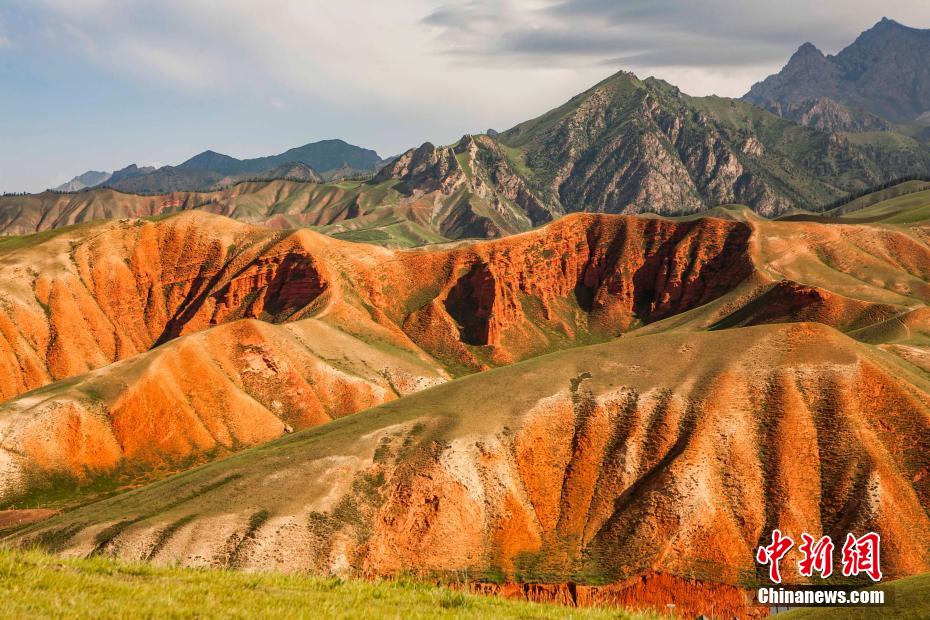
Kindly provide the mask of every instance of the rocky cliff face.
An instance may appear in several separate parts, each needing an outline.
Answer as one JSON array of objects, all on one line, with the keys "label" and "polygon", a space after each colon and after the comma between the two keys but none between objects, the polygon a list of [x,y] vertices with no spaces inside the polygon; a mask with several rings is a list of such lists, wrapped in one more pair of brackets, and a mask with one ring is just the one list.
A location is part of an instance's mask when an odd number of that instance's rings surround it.
[{"label": "rocky cliff face", "polygon": [[[880,22],[862,34],[850,45],[834,56],[825,56],[811,43],[803,44],[780,72],[754,85],[743,99],[778,113],[790,110],[808,102],[826,98],[855,110],[861,110],[892,122],[911,121],[930,109],[930,70],[927,63],[930,58],[930,31],[906,27],[884,17]],[[870,116],[859,115],[859,119],[848,126],[847,131],[872,131],[877,124]]]},{"label": "rocky cliff face", "polygon": [[374,181],[385,181],[391,179],[399,179],[409,185],[409,191],[419,191],[423,192],[440,191],[451,194],[464,180],[464,175],[452,149],[448,147],[437,148],[428,142],[418,148],[409,150],[381,170],[375,177]]},{"label": "rocky cliff face", "polygon": [[639,323],[652,321],[698,306],[728,291],[749,275],[752,269],[748,254],[749,227],[716,220],[680,223],[632,218],[605,218],[572,215],[537,232],[486,245],[475,245],[435,257],[443,262],[442,272],[450,275],[439,280],[436,298],[406,316],[403,329],[422,347],[439,355],[452,346],[453,360],[485,367],[472,350],[448,339],[449,323],[455,324],[459,343],[481,346],[495,363],[514,361],[559,342],[612,337]]},{"label": "rocky cliff face", "polygon": [[896,127],[892,123],[878,116],[862,110],[855,110],[842,105],[833,100],[826,97],[821,97],[797,102],[768,101],[759,103],[773,113],[803,125],[829,132],[850,132],[855,133],[885,131],[894,131]]},{"label": "rocky cliff face", "polygon": [[[858,145],[837,134],[812,131],[778,119],[740,102],[718,98],[691,98],[658,79],[642,81],[621,72],[547,114],[495,136],[467,136],[455,145],[438,150],[429,144],[405,154],[395,166],[384,169],[377,179],[400,178],[411,191],[436,192],[442,202],[463,209],[462,195],[469,196],[468,206],[482,203],[496,233],[524,229],[566,212],[641,213],[681,214],[698,212],[716,204],[744,203],[763,215],[777,215],[793,207],[815,208],[848,191],[902,175],[924,172],[927,167],[918,149],[881,143]],[[822,99],[795,110],[797,118],[821,129],[888,128],[889,124],[874,116],[857,114]],[[432,165],[427,176],[410,175],[410,161],[443,151],[442,165]],[[459,157],[459,166],[452,164],[453,155]]]},{"label": "rocky cliff face", "polygon": [[433,224],[441,234],[449,238],[476,237],[495,237],[516,232],[551,221],[562,210],[556,205],[548,204],[539,198],[509,160],[500,144],[489,137],[466,135],[453,146],[437,148],[430,143],[409,150],[379,172],[374,182],[387,182],[394,179],[402,182],[392,187],[409,196],[414,197],[432,194],[435,206]]}]

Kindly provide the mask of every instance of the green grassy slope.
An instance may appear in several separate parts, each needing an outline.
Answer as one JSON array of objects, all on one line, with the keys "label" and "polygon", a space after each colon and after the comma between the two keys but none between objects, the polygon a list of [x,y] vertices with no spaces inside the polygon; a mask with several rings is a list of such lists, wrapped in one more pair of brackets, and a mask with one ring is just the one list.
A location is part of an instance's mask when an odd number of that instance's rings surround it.
[{"label": "green grassy slope", "polygon": [[907,224],[921,222],[930,219],[930,189],[900,195],[888,198],[858,210],[846,213],[845,217],[858,219],[863,218],[874,218],[886,223]]},{"label": "green grassy slope", "polygon": [[128,564],[102,558],[64,560],[36,552],[16,552],[0,550],[0,618],[311,618],[315,619],[368,618],[511,618],[638,619],[652,616],[618,610],[578,609],[473,595],[450,589],[405,580],[368,582],[266,573],[249,574],[233,571],[165,568],[144,564]]}]

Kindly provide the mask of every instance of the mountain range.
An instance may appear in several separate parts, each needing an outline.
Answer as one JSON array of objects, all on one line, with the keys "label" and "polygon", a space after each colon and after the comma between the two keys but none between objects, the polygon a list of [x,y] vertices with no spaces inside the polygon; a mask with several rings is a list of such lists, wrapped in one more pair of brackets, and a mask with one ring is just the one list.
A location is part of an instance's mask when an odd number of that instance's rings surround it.
[{"label": "mountain range", "polygon": [[[320,185],[314,168],[296,176],[310,185],[286,185],[285,192],[265,190],[268,184],[244,184],[206,194],[177,192],[149,197],[124,193],[130,188],[152,187],[152,182],[181,187],[192,178],[211,185],[290,174],[286,172],[247,172],[290,159],[292,153],[245,163],[208,152],[176,167],[125,176],[109,188],[64,195],[55,193],[0,198],[0,227],[9,234],[18,234],[105,217],[152,215],[179,209],[204,208],[248,221],[282,227],[311,225],[352,239],[400,242],[500,236],[525,231],[571,212],[692,214],[723,204],[744,203],[760,214],[774,216],[799,210],[816,211],[844,196],[897,178],[927,174],[928,151],[915,139],[895,133],[867,134],[834,133],[800,125],[741,101],[716,97],[689,97],[665,82],[620,72],[542,116],[495,135],[466,135],[454,145],[436,147],[429,142],[386,163],[371,179]],[[265,196],[242,208],[239,203],[252,192]]]},{"label": "mountain range", "polygon": [[276,155],[241,160],[209,150],[201,153],[176,166],[140,167],[134,164],[112,173],[89,171],[54,189],[55,191],[72,192],[103,185],[120,191],[144,194],[204,190],[249,179],[285,178],[310,182],[319,182],[373,174],[383,162],[375,151],[358,147],[337,139],[314,142]]},{"label": "mountain range", "polygon": [[[665,81],[619,72],[547,113],[505,131],[465,136],[455,144],[437,147],[428,142],[391,160],[338,140],[318,142],[269,157],[241,160],[208,150],[178,165],[152,169],[129,166],[101,183],[123,193],[166,195],[154,203],[173,209],[205,207],[252,222],[282,226],[313,225],[348,238],[416,241],[499,236],[527,230],[572,212],[690,214],[724,204],[741,203],[768,217],[799,211],[816,212],[848,195],[897,179],[928,175],[930,151],[918,125],[926,102],[922,61],[930,57],[929,31],[908,28],[884,19],[835,56],[826,57],[810,44],[803,44],[782,72],[755,85],[742,100],[714,97],[690,97]],[[138,207],[140,200],[106,193],[99,189],[64,200],[51,194],[4,198],[0,203],[0,220],[6,233],[23,233],[97,217],[159,213],[159,207]],[[258,209],[235,209],[227,193],[191,198],[178,192],[207,192],[249,181],[272,181],[286,179],[321,186],[304,192],[300,200],[258,201]],[[89,173],[66,186],[75,187],[100,177]],[[361,175],[374,176],[331,187],[328,183]]]},{"label": "mountain range", "polygon": [[[851,44],[835,55],[825,55],[810,42],[802,44],[781,71],[754,85],[742,99],[781,115],[834,131],[892,131],[897,124],[908,130],[922,132],[927,120],[923,115],[930,110],[930,69],[926,63],[930,53],[930,30],[911,28],[884,17],[879,23],[863,33]],[[822,112],[810,114],[811,107],[821,108]]]}]

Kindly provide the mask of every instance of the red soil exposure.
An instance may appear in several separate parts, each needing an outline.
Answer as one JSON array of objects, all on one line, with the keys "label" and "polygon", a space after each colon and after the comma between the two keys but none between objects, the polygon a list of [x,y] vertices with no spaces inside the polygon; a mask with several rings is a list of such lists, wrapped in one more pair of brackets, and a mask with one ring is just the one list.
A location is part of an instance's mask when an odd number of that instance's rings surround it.
[{"label": "red soil exposure", "polygon": [[435,298],[406,317],[403,329],[424,349],[445,360],[466,361],[479,368],[484,367],[463,344],[488,345],[491,359],[499,363],[517,360],[547,348],[560,339],[571,341],[589,333],[606,337],[624,333],[635,321],[650,322],[700,305],[732,289],[753,270],[748,255],[749,228],[743,224],[710,219],[686,222],[620,217],[578,215],[566,217],[535,232],[430,254],[405,253],[400,256],[403,272],[412,276],[418,271],[411,261],[424,265],[428,273],[445,274],[433,286],[439,286]]},{"label": "red soil exposure", "polygon": [[673,610],[677,616],[688,618],[704,615],[709,618],[763,618],[769,615],[768,607],[753,604],[753,593],[734,586],[706,581],[689,580],[659,573],[649,573],[619,583],[597,586],[569,583],[470,583],[468,589],[474,593],[546,603],[554,603],[571,607],[588,606],[616,607],[628,610],[649,611],[666,614]]},{"label": "red soil exposure", "polygon": [[[284,294],[270,309],[280,312],[310,305],[321,292],[326,277],[314,271],[299,237],[277,240],[269,234],[241,226],[215,226],[226,221],[210,216],[192,214],[157,223],[107,224],[83,233],[63,234],[33,248],[16,251],[7,256],[2,269],[8,283],[3,292],[3,310],[0,314],[0,366],[5,370],[0,393],[5,398],[59,379],[69,377],[148,350],[152,345],[221,321],[263,313],[268,297]],[[250,292],[237,299],[232,289],[240,283],[250,286]],[[313,285],[293,283],[308,274]]]},{"label": "red soil exposure", "polygon": [[289,251],[284,254],[261,256],[210,297],[198,304],[192,304],[187,312],[183,312],[169,322],[159,341],[165,341],[200,325],[202,320],[197,314],[210,313],[209,325],[216,325],[237,317],[264,318],[277,322],[289,319],[297,312],[304,309],[320,296],[328,288],[325,278],[312,256]]},{"label": "red soil exposure", "polygon": [[627,329],[635,319],[649,321],[699,305],[729,290],[752,270],[746,249],[750,229],[742,224],[710,219],[684,223],[634,218],[584,215],[569,217],[540,230],[510,238],[428,251],[397,251],[341,242],[307,231],[285,234],[256,228],[200,212],[189,212],[160,221],[112,223],[61,233],[42,244],[8,253],[0,264],[0,274],[8,284],[0,292],[0,399],[133,356],[176,337],[235,319],[253,317],[278,323],[318,315],[356,335],[383,331],[394,344],[457,366],[487,367],[467,345],[487,345],[487,357],[494,363],[508,362],[572,342],[583,333],[610,337]]},{"label": "red soil exposure", "polygon": [[443,382],[447,377],[441,370],[367,346],[311,318],[285,327],[252,320],[237,321],[175,340],[160,347],[77,379],[8,401],[0,411],[0,499],[12,501],[29,490],[42,487],[48,474],[67,474],[78,482],[127,469],[135,477],[144,479],[144,474],[170,470],[256,444],[386,402],[408,393]]},{"label": "red soil exposure", "polygon": [[[930,522],[923,507],[930,504],[930,480],[924,474],[930,452],[930,405],[920,377],[901,378],[893,360],[871,357],[869,349],[814,323],[788,328],[753,328],[750,334],[654,336],[618,341],[600,363],[590,360],[590,381],[580,374],[576,389],[538,400],[500,436],[481,431],[469,438],[450,441],[441,455],[417,462],[415,476],[389,475],[386,501],[373,519],[374,533],[358,562],[377,573],[415,566],[424,570],[440,570],[491,562],[507,574],[560,576],[576,571],[623,576],[655,571],[737,583],[755,575],[754,549],[774,526],[797,537],[801,531],[824,532],[841,539],[847,531],[881,531],[883,543],[883,564],[888,574],[904,575],[929,570]],[[519,379],[491,391],[482,385],[482,398],[500,408],[507,399],[518,401],[541,381],[526,371]],[[475,405],[485,427],[492,410]],[[563,368],[551,377],[574,376]]]}]

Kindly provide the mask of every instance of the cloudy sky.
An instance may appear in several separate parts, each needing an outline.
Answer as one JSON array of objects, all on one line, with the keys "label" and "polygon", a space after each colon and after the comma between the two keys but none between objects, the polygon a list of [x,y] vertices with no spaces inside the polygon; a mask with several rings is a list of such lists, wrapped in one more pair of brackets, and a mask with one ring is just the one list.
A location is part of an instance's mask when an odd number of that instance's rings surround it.
[{"label": "cloudy sky", "polygon": [[778,3],[722,0],[325,0],[0,0],[0,191],[34,191],[60,183],[88,169],[109,170],[131,164],[175,164],[208,147],[240,158],[269,154],[315,140],[338,137],[389,156],[426,140],[446,144],[469,132],[504,128],[544,112],[621,68],[664,78],[691,94],[741,95],[756,81],[779,69],[799,44],[808,41],[833,54],[885,15],[911,26],[930,28],[930,3],[920,0],[782,0]]}]

